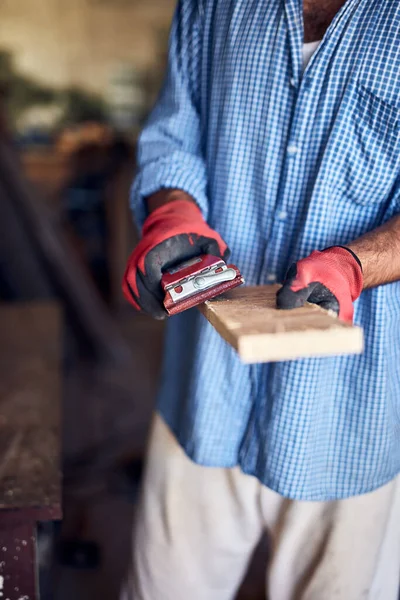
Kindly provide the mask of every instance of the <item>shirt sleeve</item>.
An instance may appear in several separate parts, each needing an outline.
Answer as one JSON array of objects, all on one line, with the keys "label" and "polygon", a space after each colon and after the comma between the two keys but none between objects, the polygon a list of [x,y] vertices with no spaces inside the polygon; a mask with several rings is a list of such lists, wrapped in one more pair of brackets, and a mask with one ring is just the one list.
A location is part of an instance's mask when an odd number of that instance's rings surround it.
[{"label": "shirt sleeve", "polygon": [[179,0],[173,21],[170,38],[167,74],[160,96],[138,140],[138,172],[132,188],[131,205],[137,222],[140,227],[147,215],[147,208],[145,198],[163,188],[178,188],[190,194],[196,201],[206,218],[208,210],[208,203],[206,195],[207,183],[206,170],[201,149],[200,110],[200,74],[202,34],[202,8],[199,0]]}]

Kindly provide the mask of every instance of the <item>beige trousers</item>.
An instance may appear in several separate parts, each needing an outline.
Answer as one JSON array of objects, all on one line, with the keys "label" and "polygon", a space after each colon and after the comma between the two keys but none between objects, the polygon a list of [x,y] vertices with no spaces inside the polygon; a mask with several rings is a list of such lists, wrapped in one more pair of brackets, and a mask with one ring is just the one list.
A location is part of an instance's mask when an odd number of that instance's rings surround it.
[{"label": "beige trousers", "polygon": [[133,547],[133,565],[120,600],[232,600],[244,575],[251,555],[263,531],[267,530],[271,539],[272,553],[270,564],[266,568],[266,589],[269,600],[398,600],[400,564],[400,487],[398,479],[371,493],[340,501],[322,502],[293,501],[281,497],[238,469],[207,468],[197,465],[188,459],[161,418],[156,416],[153,425],[142,498],[138,512]]}]

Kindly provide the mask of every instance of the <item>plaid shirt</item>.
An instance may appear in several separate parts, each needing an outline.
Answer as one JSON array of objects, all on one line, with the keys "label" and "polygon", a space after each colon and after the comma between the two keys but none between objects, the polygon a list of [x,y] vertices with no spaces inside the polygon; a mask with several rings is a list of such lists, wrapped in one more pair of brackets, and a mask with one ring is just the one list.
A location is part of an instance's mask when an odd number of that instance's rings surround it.
[{"label": "plaid shirt", "polygon": [[[146,216],[144,198],[162,187],[181,188],[195,198],[209,223],[222,235],[232,250],[232,261],[240,267],[249,285],[282,282],[289,264],[316,249],[347,243],[400,213],[400,2],[389,0],[348,0],[330,26],[303,75],[302,70],[302,0],[180,0],[171,32],[168,75],[158,102],[139,140],[139,171],[133,189],[132,204],[140,224]],[[365,329],[366,348],[363,355],[311,359],[251,366],[244,365],[195,309],[168,321],[159,411],[189,456],[202,465],[240,468],[284,496],[307,500],[337,499],[371,491],[393,478],[400,470],[400,283],[364,291],[355,306],[355,322]]]}]

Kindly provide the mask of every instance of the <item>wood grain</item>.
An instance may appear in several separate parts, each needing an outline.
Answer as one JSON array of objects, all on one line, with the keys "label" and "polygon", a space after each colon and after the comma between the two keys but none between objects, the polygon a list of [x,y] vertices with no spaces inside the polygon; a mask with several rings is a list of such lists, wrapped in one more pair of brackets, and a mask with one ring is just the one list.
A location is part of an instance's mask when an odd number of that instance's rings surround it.
[{"label": "wood grain", "polygon": [[361,328],[343,322],[317,306],[309,304],[301,308],[288,311],[278,310],[276,306],[276,293],[278,285],[238,288],[213,300],[208,301],[199,307],[202,313],[218,332],[238,353],[244,363],[258,363],[288,360],[314,356],[323,356],[361,353],[363,349],[363,333]]},{"label": "wood grain", "polygon": [[0,305],[0,327],[2,343],[0,347],[0,508],[54,507],[60,505],[60,414],[61,388],[60,368],[62,335],[60,313],[56,303],[30,303],[17,305]]}]

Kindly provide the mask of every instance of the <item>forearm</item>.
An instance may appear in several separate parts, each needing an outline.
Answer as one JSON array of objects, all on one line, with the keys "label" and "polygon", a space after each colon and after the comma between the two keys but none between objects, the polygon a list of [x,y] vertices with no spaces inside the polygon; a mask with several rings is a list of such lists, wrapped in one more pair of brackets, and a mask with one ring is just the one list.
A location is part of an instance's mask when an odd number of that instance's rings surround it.
[{"label": "forearm", "polygon": [[396,216],[380,227],[364,235],[347,245],[358,257],[362,264],[364,281],[364,289],[370,288],[400,280],[400,216]]},{"label": "forearm", "polygon": [[181,200],[183,199],[194,203],[194,199],[190,195],[183,191],[178,189],[162,189],[157,192],[153,194],[146,199],[149,212],[150,213],[163,205],[176,200]]},{"label": "forearm", "polygon": [[[201,96],[203,28],[204,15],[196,0],[178,0],[171,30],[166,75],[158,101],[148,118],[145,126],[138,139],[137,158],[137,174],[131,196],[131,204],[138,225],[142,226],[145,220],[154,210],[179,198],[193,202],[192,197],[206,217],[208,210],[206,165],[201,150],[201,144],[203,129],[200,117]],[[160,192],[152,194],[153,189]],[[179,191],[182,187],[186,193]]]}]

